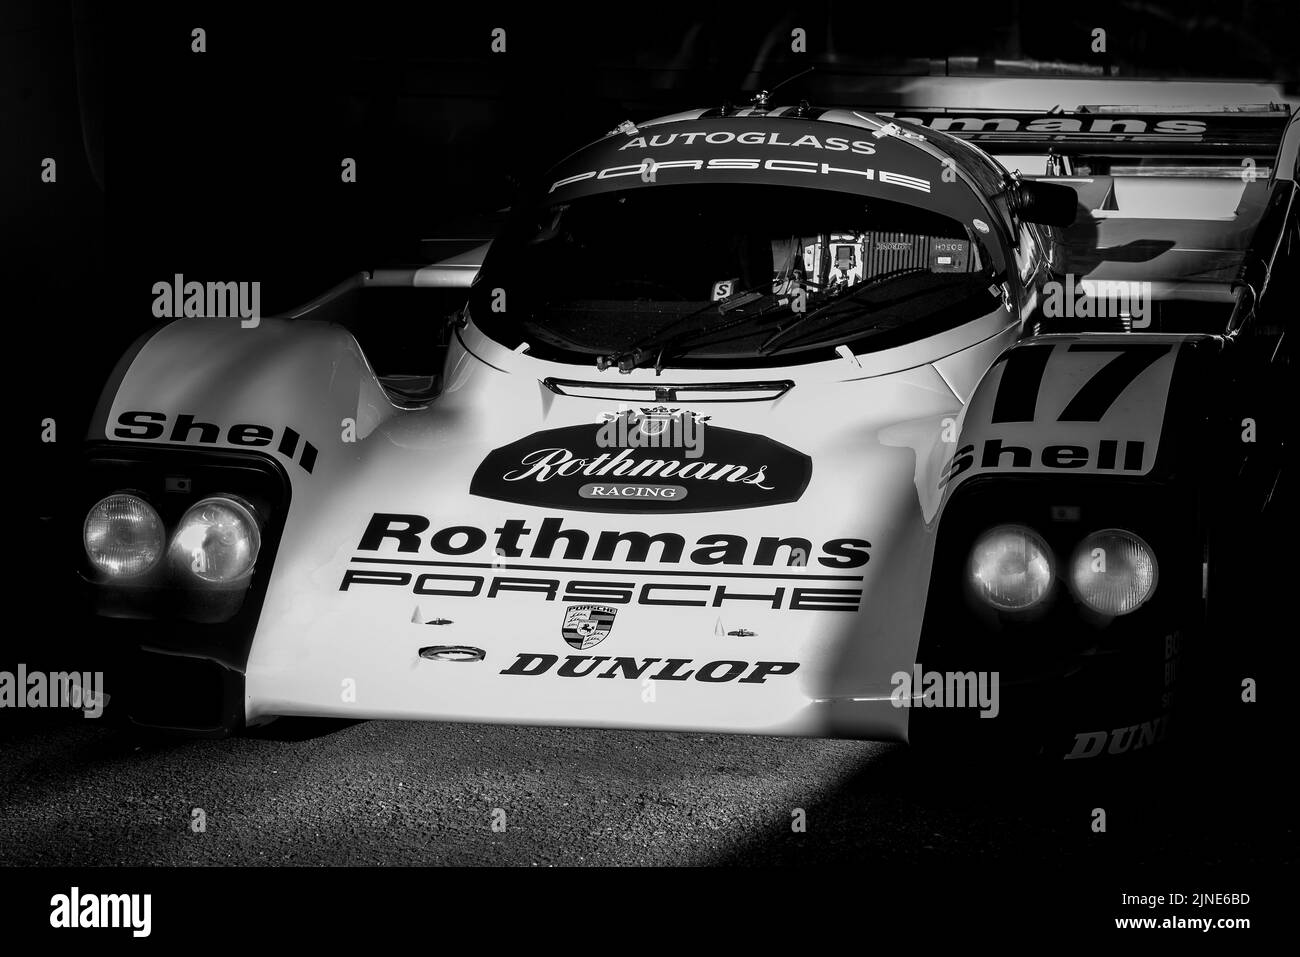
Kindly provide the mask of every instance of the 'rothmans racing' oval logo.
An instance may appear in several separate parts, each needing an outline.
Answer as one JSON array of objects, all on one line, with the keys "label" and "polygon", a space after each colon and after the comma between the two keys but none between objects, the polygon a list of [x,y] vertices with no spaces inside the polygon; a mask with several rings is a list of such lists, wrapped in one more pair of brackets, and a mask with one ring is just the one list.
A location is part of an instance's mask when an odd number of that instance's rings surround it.
[{"label": "'rothmans racing' oval logo", "polygon": [[526,505],[594,512],[697,512],[756,507],[798,501],[811,479],[811,457],[767,437],[710,425],[700,450],[664,447],[610,447],[599,424],[583,424],[539,432],[489,452],[477,469],[470,484],[470,494]]},{"label": "'rothmans racing' oval logo", "polygon": [[569,607],[566,611],[562,629],[562,634],[566,642],[572,647],[578,650],[587,650],[600,643],[610,633],[617,611],[616,607],[600,605],[576,605]]}]

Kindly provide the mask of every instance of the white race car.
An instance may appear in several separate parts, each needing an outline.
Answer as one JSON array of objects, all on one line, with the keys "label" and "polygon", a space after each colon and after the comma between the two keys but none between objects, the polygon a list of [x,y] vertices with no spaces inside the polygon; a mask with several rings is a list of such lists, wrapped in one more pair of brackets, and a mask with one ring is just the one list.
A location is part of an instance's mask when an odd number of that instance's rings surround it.
[{"label": "white race car", "polygon": [[[217,735],[285,716],[436,720],[855,737],[904,742],[983,740],[1076,759],[1143,749],[1166,736],[1179,657],[1203,635],[1208,551],[1218,535],[1207,500],[1246,501],[1276,473],[1264,444],[1243,445],[1231,395],[1270,387],[1270,276],[1294,249],[1297,128],[1287,112],[894,112],[766,106],[699,110],[622,127],[564,160],[519,200],[489,250],[425,268],[369,272],[289,316],[256,320],[176,318],[149,332],[123,360],[103,394],[86,449],[81,574],[106,641],[129,658],[109,708],[137,725]],[[394,296],[422,323],[423,336],[385,354],[367,345]],[[423,376],[432,330],[449,329],[441,373]],[[469,286],[448,327],[430,296]],[[1258,157],[1258,178],[1228,178],[1214,171]]]}]

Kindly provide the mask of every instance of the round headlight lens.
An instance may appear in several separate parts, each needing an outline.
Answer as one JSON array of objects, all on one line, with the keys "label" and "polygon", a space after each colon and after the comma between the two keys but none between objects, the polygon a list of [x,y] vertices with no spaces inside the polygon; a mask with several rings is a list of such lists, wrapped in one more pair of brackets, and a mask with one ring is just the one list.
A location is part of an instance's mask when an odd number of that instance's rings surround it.
[{"label": "round headlight lens", "polygon": [[1089,535],[1077,548],[1071,564],[1071,585],[1076,596],[1092,610],[1110,616],[1124,615],[1135,610],[1148,600],[1154,591],[1157,575],[1157,564],[1152,550],[1142,539],[1130,532],[1118,529],[1108,529]]},{"label": "round headlight lens", "polygon": [[1028,609],[1044,599],[1050,590],[1054,574],[1051,552],[1042,538],[1031,530],[1022,526],[1007,525],[994,528],[984,533],[976,542],[972,550],[968,566],[969,579],[977,594],[992,607],[1005,611],[1018,611]]},{"label": "round headlight lens", "polygon": [[146,501],[132,494],[120,492],[105,497],[90,509],[83,525],[83,543],[90,562],[100,572],[112,578],[129,578],[143,574],[155,565],[163,551],[165,539],[164,526],[156,511]]},{"label": "round headlight lens", "polygon": [[230,497],[214,496],[202,500],[190,508],[180,521],[169,548],[169,559],[174,567],[209,583],[226,583],[236,580],[250,572],[260,547],[260,533],[257,522],[248,507]]}]

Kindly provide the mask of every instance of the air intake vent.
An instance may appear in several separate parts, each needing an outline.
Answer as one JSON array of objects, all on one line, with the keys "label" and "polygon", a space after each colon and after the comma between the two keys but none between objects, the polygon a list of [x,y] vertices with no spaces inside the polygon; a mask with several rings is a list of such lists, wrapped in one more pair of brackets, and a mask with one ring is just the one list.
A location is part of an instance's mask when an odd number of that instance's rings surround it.
[{"label": "air intake vent", "polygon": [[747,382],[663,383],[654,381],[607,383],[548,378],[542,383],[555,394],[577,397],[650,402],[672,402],[769,401],[778,398],[793,387],[793,382],[786,380]]}]

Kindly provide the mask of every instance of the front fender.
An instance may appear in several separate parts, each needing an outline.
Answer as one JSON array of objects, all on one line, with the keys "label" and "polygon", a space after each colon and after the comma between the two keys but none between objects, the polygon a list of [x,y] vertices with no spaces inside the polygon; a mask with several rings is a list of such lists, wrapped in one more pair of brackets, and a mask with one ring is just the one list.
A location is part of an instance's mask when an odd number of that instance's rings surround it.
[{"label": "front fender", "polygon": [[1186,466],[1186,456],[1179,454],[1182,434],[1203,415],[1204,365],[1221,350],[1222,340],[1213,336],[1087,334],[1043,336],[1021,341],[1003,352],[987,370],[960,418],[956,448],[939,481],[948,493],[977,476],[995,474],[1058,476],[1163,477]]},{"label": "front fender", "polygon": [[[1048,752],[1073,759],[1124,753],[1163,739],[1170,724],[1181,652],[1201,626],[1205,498],[1226,457],[1209,455],[1215,434],[1212,406],[1223,343],[1217,336],[1048,335],[1022,341],[1005,350],[982,377],[959,421],[954,453],[943,471],[944,501],[918,658],[926,669],[999,673],[1006,724]],[[997,524],[1033,528],[1050,551],[1055,578],[1050,596],[1031,612],[1002,613],[983,604],[968,585],[967,564],[975,538]],[[1132,613],[1107,619],[1078,602],[1069,583],[1070,570],[1091,532],[1120,527],[1141,537],[1158,557],[1159,577],[1151,599]],[[951,716],[924,712],[912,716],[913,740],[957,738]]]}]

